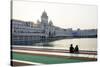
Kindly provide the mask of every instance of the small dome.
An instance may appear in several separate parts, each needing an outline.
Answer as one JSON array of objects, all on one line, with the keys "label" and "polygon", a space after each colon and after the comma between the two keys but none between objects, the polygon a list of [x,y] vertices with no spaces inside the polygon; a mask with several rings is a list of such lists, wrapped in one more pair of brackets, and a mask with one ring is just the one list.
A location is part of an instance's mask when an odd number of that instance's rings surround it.
[{"label": "small dome", "polygon": [[49,25],[53,25],[53,23],[50,19],[49,24]]},{"label": "small dome", "polygon": [[38,21],[37,19],[37,23],[40,23],[39,19]]}]

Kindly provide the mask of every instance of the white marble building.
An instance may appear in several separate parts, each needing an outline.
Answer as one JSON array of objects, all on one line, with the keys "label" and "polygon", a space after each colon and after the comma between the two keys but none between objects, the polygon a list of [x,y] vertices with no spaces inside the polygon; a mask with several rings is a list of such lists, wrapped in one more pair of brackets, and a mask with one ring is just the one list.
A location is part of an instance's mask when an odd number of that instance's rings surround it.
[{"label": "white marble building", "polygon": [[28,21],[24,21],[12,19],[11,21],[12,25],[11,24],[12,28],[12,35],[11,33],[12,37],[12,42],[15,41],[30,41],[37,40],[41,40],[49,38],[62,37],[66,37],[81,36],[91,36],[89,35],[93,36],[91,35],[97,35],[97,30],[91,29],[93,30],[81,30],[79,29],[75,31],[71,29],[73,28],[64,29],[59,27],[58,27],[52,24],[54,23],[50,20],[49,22],[48,20],[48,16],[46,12],[44,11],[41,16],[41,21],[37,20],[37,23],[32,22]]},{"label": "white marble building", "polygon": [[42,40],[46,38],[57,37],[74,36],[72,34],[72,29],[71,28],[69,29],[65,29],[58,27],[52,24],[54,23],[51,21],[52,20],[48,21],[48,17],[46,12],[44,11],[41,16],[41,21],[37,20],[37,23],[32,22],[28,21],[24,21],[12,19],[11,24],[12,22],[12,40],[15,41],[23,41],[38,40]]},{"label": "white marble building", "polygon": [[74,33],[73,36],[81,36],[83,37],[86,36],[84,37],[89,36],[87,37],[91,36],[95,36],[96,38],[97,34],[97,29],[86,29],[82,30],[78,29],[72,32]]}]

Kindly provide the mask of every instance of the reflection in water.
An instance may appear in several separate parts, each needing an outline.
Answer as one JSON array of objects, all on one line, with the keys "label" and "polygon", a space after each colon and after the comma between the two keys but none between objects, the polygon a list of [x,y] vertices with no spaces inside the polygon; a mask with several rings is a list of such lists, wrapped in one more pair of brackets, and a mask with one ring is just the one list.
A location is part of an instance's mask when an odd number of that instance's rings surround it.
[{"label": "reflection in water", "polygon": [[60,48],[69,50],[70,44],[73,44],[74,48],[77,44],[78,45],[80,50],[85,50],[96,51],[97,49],[97,39],[95,38],[79,38],[77,39],[64,39],[48,42],[50,41],[46,42],[36,43],[32,44],[35,46],[50,47],[55,48]]},{"label": "reflection in water", "polygon": [[97,51],[97,38],[72,38],[68,39],[59,39],[61,40],[57,39],[52,39],[46,40],[42,40],[38,41],[40,40],[32,41],[20,41],[14,42],[15,44],[13,45],[21,45],[30,46],[28,45],[37,46],[41,47],[39,46],[44,47],[51,47],[57,49],[64,49],[69,50],[70,44],[73,44],[74,48],[77,44],[78,45],[80,50],[86,50],[93,51]]},{"label": "reflection in water", "polygon": [[50,42],[43,42],[41,43],[34,43],[33,46],[38,46],[49,47],[53,47],[55,45],[48,43]]}]

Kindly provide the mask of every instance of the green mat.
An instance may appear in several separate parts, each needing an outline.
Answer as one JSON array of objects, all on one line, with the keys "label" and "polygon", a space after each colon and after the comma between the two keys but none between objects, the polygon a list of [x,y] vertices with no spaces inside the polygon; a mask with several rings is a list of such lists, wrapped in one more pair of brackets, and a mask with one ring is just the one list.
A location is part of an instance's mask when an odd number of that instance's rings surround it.
[{"label": "green mat", "polygon": [[72,59],[62,58],[50,56],[42,56],[36,55],[38,56],[34,55],[36,56],[25,54],[21,54],[12,52],[14,53],[12,53],[13,55],[12,59],[18,60],[27,61],[34,62],[47,64],[51,64],[64,63],[69,63],[80,62],[84,62],[84,60],[80,60]]}]

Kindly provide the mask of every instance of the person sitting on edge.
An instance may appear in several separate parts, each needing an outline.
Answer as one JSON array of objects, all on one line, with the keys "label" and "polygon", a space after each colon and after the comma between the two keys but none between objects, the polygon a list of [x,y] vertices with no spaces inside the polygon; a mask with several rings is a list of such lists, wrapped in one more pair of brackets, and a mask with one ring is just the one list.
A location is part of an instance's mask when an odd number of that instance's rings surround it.
[{"label": "person sitting on edge", "polygon": [[70,46],[70,53],[74,53],[74,48],[72,43]]},{"label": "person sitting on edge", "polygon": [[74,50],[75,53],[79,53],[79,48],[77,44]]}]

